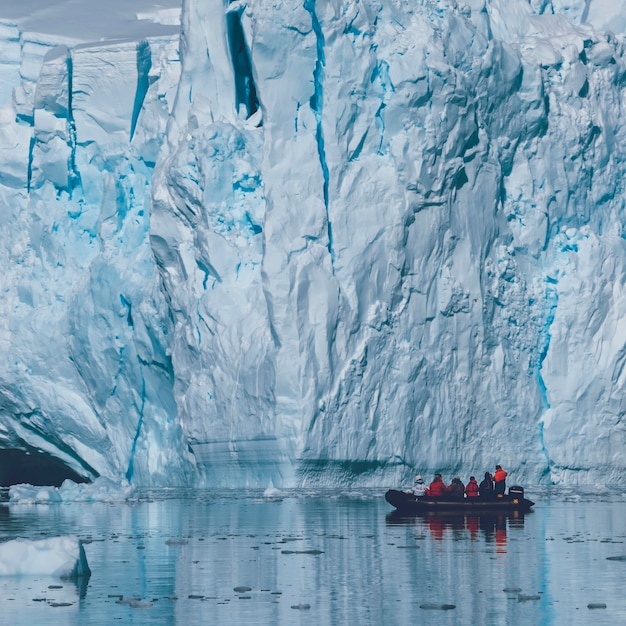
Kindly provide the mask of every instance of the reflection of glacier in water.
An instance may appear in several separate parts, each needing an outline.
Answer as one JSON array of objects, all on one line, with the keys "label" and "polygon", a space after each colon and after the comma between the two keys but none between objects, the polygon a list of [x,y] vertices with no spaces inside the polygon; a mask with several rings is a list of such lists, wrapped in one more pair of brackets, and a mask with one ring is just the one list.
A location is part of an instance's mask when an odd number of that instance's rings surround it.
[{"label": "reflection of glacier in water", "polygon": [[[94,624],[113,623],[188,625],[212,623],[249,624],[573,624],[614,624],[626,621],[626,603],[621,590],[625,563],[607,558],[626,554],[626,502],[620,497],[599,496],[572,501],[561,495],[533,494],[537,509],[524,517],[395,517],[379,492],[288,491],[268,501],[260,491],[234,492],[163,490],[142,493],[137,501],[123,504],[86,503],[50,505],[0,505],[0,536],[34,538],[74,533],[83,539],[92,574],[85,589],[67,582],[43,578],[4,578],[0,595],[7,624]],[[589,605],[606,605],[606,609],[589,609]]]}]

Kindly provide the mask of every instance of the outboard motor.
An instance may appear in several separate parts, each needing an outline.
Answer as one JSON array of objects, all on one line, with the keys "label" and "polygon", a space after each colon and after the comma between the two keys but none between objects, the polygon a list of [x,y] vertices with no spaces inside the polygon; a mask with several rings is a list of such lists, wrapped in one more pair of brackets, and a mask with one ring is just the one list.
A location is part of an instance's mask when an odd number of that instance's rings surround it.
[{"label": "outboard motor", "polygon": [[509,496],[515,498],[522,500],[524,499],[524,488],[521,486],[511,486],[508,491]]}]

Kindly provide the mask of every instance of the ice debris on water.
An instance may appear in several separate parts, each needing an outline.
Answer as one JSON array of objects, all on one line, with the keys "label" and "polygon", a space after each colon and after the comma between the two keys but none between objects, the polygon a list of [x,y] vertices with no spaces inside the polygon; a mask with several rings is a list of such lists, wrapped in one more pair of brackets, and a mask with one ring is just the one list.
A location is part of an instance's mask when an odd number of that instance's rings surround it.
[{"label": "ice debris on water", "polygon": [[174,538],[170,538],[165,541],[165,545],[172,546],[186,545],[188,544],[188,540],[184,539]]},{"label": "ice debris on water", "polygon": [[452,604],[441,603],[425,603],[420,605],[420,609],[431,610],[451,610],[456,608],[456,605]]},{"label": "ice debris on water", "polygon": [[131,596],[127,597],[123,596],[115,603],[118,604],[127,605],[133,608],[150,608],[153,606],[153,602],[148,600],[143,599],[141,596]]}]

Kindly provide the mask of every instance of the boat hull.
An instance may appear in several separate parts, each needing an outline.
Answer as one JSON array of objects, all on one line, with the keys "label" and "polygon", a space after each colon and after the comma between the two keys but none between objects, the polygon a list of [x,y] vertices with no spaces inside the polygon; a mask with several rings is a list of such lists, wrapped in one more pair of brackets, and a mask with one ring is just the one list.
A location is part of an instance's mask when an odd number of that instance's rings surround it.
[{"label": "boat hull", "polygon": [[523,497],[510,495],[492,498],[465,498],[461,499],[418,497],[412,494],[397,490],[388,490],[385,496],[386,501],[399,511],[406,513],[451,512],[466,512],[470,513],[495,512],[528,511],[535,503]]}]

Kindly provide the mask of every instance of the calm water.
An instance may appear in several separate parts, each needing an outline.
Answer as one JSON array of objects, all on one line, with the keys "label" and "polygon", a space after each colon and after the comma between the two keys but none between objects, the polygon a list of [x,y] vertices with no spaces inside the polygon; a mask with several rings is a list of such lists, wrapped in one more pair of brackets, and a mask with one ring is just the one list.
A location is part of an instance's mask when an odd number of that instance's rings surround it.
[{"label": "calm water", "polygon": [[537,503],[534,512],[518,518],[432,517],[394,518],[380,491],[347,492],[334,498],[321,491],[289,492],[279,501],[264,500],[261,493],[154,491],[142,495],[137,502],[124,504],[0,505],[0,537],[40,538],[74,533],[83,539],[92,574],[85,586],[47,578],[4,578],[1,584],[2,623],[19,625],[156,624],[291,624],[468,625],[626,624],[626,493],[578,496],[566,491],[526,492]]}]

